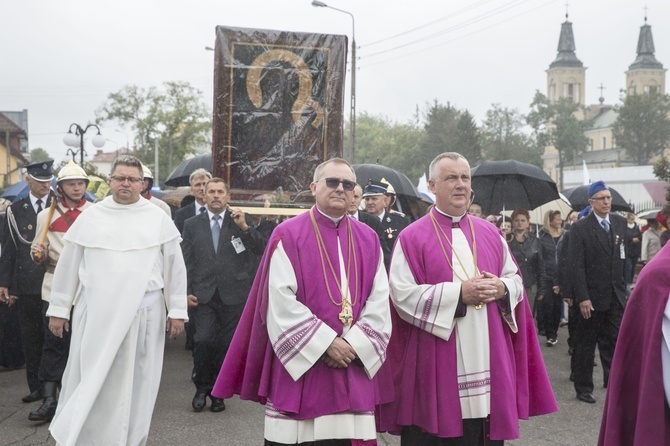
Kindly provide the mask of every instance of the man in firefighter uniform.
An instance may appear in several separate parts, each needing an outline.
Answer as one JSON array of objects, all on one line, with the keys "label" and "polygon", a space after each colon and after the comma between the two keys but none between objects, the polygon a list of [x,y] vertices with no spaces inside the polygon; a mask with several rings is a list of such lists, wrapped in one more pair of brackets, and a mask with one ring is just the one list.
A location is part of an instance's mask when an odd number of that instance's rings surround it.
[{"label": "man in firefighter uniform", "polygon": [[48,329],[49,319],[46,314],[49,304],[53,274],[63,246],[63,236],[79,215],[92,204],[85,199],[85,194],[89,181],[86,172],[71,160],[58,174],[57,187],[57,200],[53,200],[50,206],[39,213],[37,217],[37,231],[31,247],[31,255],[35,263],[47,265],[42,286],[44,341],[39,372],[39,377],[43,390],[43,403],[39,409],[30,413],[28,418],[33,421],[46,422],[53,418],[57,405],[57,393],[68,358],[70,342],[70,330],[65,331],[62,338],[57,337]]}]

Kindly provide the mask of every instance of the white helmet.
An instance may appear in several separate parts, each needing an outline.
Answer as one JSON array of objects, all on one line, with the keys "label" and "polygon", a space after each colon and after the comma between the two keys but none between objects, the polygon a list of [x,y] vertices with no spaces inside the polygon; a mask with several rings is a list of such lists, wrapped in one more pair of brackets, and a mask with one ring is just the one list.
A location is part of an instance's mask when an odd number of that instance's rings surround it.
[{"label": "white helmet", "polygon": [[147,166],[142,163],[143,175],[144,179],[148,179],[146,178],[153,180],[154,178],[154,177],[151,171]]},{"label": "white helmet", "polygon": [[62,167],[58,173],[57,182],[58,184],[64,180],[73,179],[80,179],[85,180],[88,185],[89,180],[88,176],[82,167],[78,165],[71,160],[66,165]]}]

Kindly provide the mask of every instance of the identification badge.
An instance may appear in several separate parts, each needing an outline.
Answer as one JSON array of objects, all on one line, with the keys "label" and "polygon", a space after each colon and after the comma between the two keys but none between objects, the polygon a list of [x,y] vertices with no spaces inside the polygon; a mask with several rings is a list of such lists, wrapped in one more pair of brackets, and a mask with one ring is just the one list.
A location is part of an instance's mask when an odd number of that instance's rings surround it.
[{"label": "identification badge", "polygon": [[622,242],[620,245],[620,259],[624,259],[626,258],[625,254],[625,250],[624,245]]},{"label": "identification badge", "polygon": [[244,252],[246,249],[241,239],[242,238],[231,237],[231,242],[237,254]]}]

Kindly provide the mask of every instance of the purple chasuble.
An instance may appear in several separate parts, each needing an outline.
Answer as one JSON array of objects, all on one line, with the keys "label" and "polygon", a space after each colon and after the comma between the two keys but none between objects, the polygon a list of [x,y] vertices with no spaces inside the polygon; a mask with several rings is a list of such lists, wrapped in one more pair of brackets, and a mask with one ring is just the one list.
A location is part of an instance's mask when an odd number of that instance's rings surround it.
[{"label": "purple chasuble", "polygon": [[[388,373],[380,373],[380,388],[384,389],[391,385],[395,396],[394,402],[378,406],[378,429],[398,434],[404,426],[416,425],[432,435],[439,437],[459,437],[463,435],[457,372],[456,330],[447,341],[402,320],[392,306],[393,332],[387,351],[387,362],[382,366],[392,368],[393,384],[381,381]],[[554,412],[558,410],[539,347],[528,303],[525,298],[514,310],[519,331],[514,334],[503,318],[497,303],[487,304],[485,310],[466,307],[470,311],[487,311],[489,331],[490,357],[490,420],[492,441],[519,438],[519,419]],[[399,241],[417,284],[436,284],[453,281],[453,271],[449,266],[438,243],[430,215],[426,215],[406,228],[399,236]],[[460,227],[472,250],[473,242],[470,224],[474,226],[477,251],[477,265],[479,270],[500,276],[504,260],[504,247],[497,228],[486,221],[466,215],[460,222]],[[452,220],[431,208],[432,214],[451,242]],[[452,252],[448,243],[443,240],[446,254],[451,260]],[[440,299],[437,293],[430,299]]]},{"label": "purple chasuble", "polygon": [[661,352],[663,340],[662,326],[664,314],[670,292],[670,244],[666,244],[642,270],[638,278],[632,294],[626,306],[618,337],[610,374],[598,444],[609,446],[670,444],[670,409],[667,404],[664,387]]},{"label": "purple chasuble", "polygon": [[[270,399],[274,407],[292,418],[302,420],[345,411],[373,411],[375,403],[374,382],[368,378],[364,369],[356,364],[340,369],[330,368],[320,359],[295,382],[276,356],[268,337],[266,324],[270,260],[280,240],[294,270],[298,285],[296,300],[306,305],[319,320],[332,328],[338,335],[342,334],[343,326],[339,319],[341,308],[330,300],[324,279],[322,263],[310,214],[304,213],[281,224],[274,230],[266,249],[240,321],[212,392],[215,397],[228,398],[237,393],[241,398],[264,403]],[[329,257],[336,272],[340,275],[337,242],[339,236],[345,269],[348,264],[348,225],[350,225],[354,242],[355,262],[352,257],[349,278],[350,299],[353,305],[353,324],[355,324],[371,292],[380,256],[379,238],[368,226],[346,216],[337,225],[313,208],[314,214]],[[326,274],[333,299],[339,303],[342,297],[324,257]]]}]

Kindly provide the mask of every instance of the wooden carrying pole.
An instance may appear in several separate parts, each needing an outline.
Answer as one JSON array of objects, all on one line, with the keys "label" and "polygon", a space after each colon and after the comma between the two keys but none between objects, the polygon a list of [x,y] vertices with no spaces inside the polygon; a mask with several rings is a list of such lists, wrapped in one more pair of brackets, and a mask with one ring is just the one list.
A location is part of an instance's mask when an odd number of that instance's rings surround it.
[{"label": "wooden carrying pole", "polygon": [[[57,198],[53,191],[54,190],[50,190],[51,202],[48,215],[45,224],[38,240],[38,244],[43,245],[46,239],[52,218],[55,211],[56,206],[57,202]],[[42,261],[42,252],[33,254],[33,256],[36,261]]]}]

